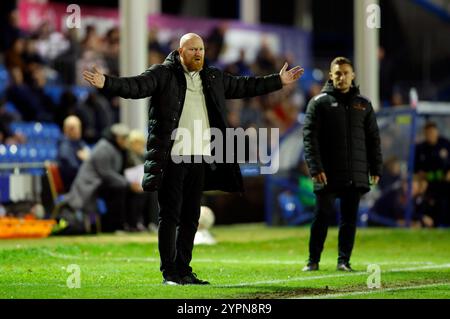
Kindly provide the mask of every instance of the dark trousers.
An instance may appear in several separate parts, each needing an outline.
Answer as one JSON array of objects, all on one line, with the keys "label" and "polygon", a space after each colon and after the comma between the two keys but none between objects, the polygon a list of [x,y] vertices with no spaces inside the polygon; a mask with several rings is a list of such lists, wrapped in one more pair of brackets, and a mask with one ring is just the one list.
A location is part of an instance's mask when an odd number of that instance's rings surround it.
[{"label": "dark trousers", "polygon": [[127,195],[127,209],[126,207],[127,215],[127,225],[132,229],[136,228],[139,223],[141,223],[147,227],[150,223],[158,224],[158,211],[157,192],[150,192],[136,193],[129,191]]},{"label": "dark trousers", "polygon": [[107,213],[101,216],[102,232],[112,232],[118,230],[124,230],[124,226],[126,221],[126,215],[127,211],[126,206],[126,200],[128,189],[124,188],[118,188],[102,187],[99,191],[98,196],[104,200],[107,208]]},{"label": "dark trousers", "polygon": [[340,198],[341,217],[339,223],[338,248],[338,263],[344,263],[349,262],[354,244],[356,231],[356,223],[358,210],[361,194],[357,189],[351,188],[339,193],[322,190],[316,193],[317,200],[314,219],[312,223],[311,228],[309,247],[309,262],[319,263],[321,255],[327,235],[329,218],[334,212],[335,199]]},{"label": "dark trousers", "polygon": [[204,163],[185,163],[175,164],[169,159],[168,163],[165,169],[161,187],[158,193],[158,200],[160,208],[159,213],[158,245],[161,261],[160,269],[162,272],[163,276],[178,274],[182,276],[191,273],[192,269],[189,265],[191,261],[194,239],[197,230],[200,213],[200,205],[204,180]]}]

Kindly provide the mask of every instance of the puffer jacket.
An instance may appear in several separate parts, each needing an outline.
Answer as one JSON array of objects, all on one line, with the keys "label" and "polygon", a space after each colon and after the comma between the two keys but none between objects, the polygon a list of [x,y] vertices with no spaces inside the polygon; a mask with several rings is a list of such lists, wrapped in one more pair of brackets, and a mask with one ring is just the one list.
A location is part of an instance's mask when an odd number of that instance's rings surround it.
[{"label": "puffer jacket", "polygon": [[[381,176],[382,164],[382,158],[379,132],[374,111],[370,101],[361,95],[357,87],[353,86],[347,94],[343,94],[334,89],[330,79],[322,89],[322,93],[312,98],[307,107],[304,128],[304,142],[305,158],[312,177],[324,171],[327,177],[327,189],[337,191],[349,186],[354,186],[361,189],[363,193],[370,190],[369,175]],[[322,189],[323,185],[315,183],[315,191]]]},{"label": "puffer jacket", "polygon": [[[163,64],[154,65],[139,76],[131,77],[116,77],[106,76],[104,90],[124,98],[136,99],[150,97],[150,104],[148,116],[148,132],[147,151],[145,156],[144,175],[142,186],[145,191],[154,191],[158,189],[174,142],[171,138],[172,131],[177,128],[183,108],[187,86],[178,51],[174,51],[168,55]],[[227,126],[225,100],[258,96],[282,89],[282,84],[279,74],[275,74],[262,77],[240,77],[227,74],[216,68],[205,66],[200,73],[207,107],[210,126],[220,129],[225,137]],[[206,166],[204,190],[220,190],[228,192],[243,192],[243,184],[240,169],[237,163],[219,163]]]}]

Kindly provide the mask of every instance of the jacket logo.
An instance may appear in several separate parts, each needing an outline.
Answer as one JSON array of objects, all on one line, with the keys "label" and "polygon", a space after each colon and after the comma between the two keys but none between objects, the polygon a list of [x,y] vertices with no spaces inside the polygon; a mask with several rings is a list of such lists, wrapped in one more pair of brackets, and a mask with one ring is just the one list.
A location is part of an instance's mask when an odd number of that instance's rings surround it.
[{"label": "jacket logo", "polygon": [[331,107],[337,107],[338,105],[338,103],[337,102],[333,102],[331,105]]},{"label": "jacket logo", "polygon": [[352,107],[355,109],[365,111],[366,109],[366,107],[359,103],[355,103],[357,104],[353,104]]}]

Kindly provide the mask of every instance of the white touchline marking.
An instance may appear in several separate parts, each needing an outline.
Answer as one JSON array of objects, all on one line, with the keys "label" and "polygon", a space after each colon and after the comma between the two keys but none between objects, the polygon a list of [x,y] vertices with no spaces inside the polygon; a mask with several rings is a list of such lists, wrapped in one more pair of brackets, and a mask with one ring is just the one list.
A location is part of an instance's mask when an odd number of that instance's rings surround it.
[{"label": "white touchline marking", "polygon": [[412,271],[418,270],[433,269],[437,269],[446,268],[450,268],[450,264],[443,264],[439,265],[432,265],[417,267],[403,268],[395,269],[391,269],[383,272],[393,272]]},{"label": "white touchline marking", "polygon": [[448,283],[442,283],[428,284],[412,286],[397,287],[387,288],[374,289],[362,291],[357,291],[345,293],[341,293],[321,295],[314,295],[289,298],[292,299],[312,299],[333,298],[337,298],[351,296],[361,295],[365,295],[379,293],[391,291],[406,290],[418,289],[434,287],[443,286],[450,286],[450,282]]}]

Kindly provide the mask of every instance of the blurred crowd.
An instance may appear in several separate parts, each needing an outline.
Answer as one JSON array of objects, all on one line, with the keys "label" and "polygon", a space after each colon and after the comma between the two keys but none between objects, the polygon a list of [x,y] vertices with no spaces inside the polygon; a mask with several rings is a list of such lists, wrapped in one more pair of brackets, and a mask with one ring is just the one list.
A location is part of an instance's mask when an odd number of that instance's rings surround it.
[{"label": "blurred crowd", "polygon": [[[444,136],[436,123],[428,120],[424,125],[421,132],[422,140],[415,145],[414,162],[413,170],[410,174],[411,182],[408,181],[408,172],[401,168],[406,168],[407,163],[395,156],[388,157],[384,162],[383,175],[380,180],[379,187],[379,194],[372,208],[372,221],[374,225],[395,226],[406,226],[409,213],[411,220],[410,226],[417,228],[450,227],[450,204],[449,200],[450,190],[450,140]],[[413,201],[408,201],[409,196]]]},{"label": "blurred crowd", "polygon": [[[55,31],[50,23],[43,21],[36,30],[26,31],[19,28],[17,10],[11,10],[2,22],[2,36],[0,40],[0,65],[9,79],[0,85],[0,144],[15,144],[26,143],[26,137],[11,130],[11,124],[16,121],[57,123],[65,135],[59,143],[58,161],[66,190],[70,191],[83,163],[88,160],[100,140],[110,141],[123,154],[123,163],[115,168],[115,174],[122,176],[122,192],[120,196],[108,197],[108,191],[102,196],[113,201],[107,203],[110,209],[117,212],[118,219],[110,222],[112,228],[144,229],[143,222],[149,223],[152,217],[142,215],[142,206],[154,204],[154,200],[145,198],[135,201],[130,199],[140,195],[139,187],[125,180],[124,173],[125,168],[135,166],[143,162],[143,153],[145,146],[145,137],[137,132],[126,134],[129,139],[122,146],[104,135],[119,121],[119,99],[115,96],[109,96],[91,87],[82,78],[82,71],[96,66],[106,74],[119,76],[119,64],[120,33],[118,27],[113,27],[101,34],[95,25],[89,25],[83,31],[75,28],[61,32]],[[375,204],[374,212],[393,221],[397,225],[403,225],[407,208],[406,196],[411,190],[414,200],[413,219],[416,226],[431,227],[448,223],[448,206],[447,193],[443,194],[436,190],[443,188],[448,190],[450,162],[446,157],[441,164],[445,176],[437,189],[428,172],[436,168],[417,167],[412,183],[412,190],[407,189],[406,177],[400,174],[399,158],[389,158],[386,162],[385,176],[381,178],[380,190],[382,195]],[[304,91],[301,86],[294,85],[268,95],[254,98],[228,101],[228,120],[231,127],[279,128],[281,135],[298,122],[299,114],[305,111],[306,102],[321,91],[322,83],[314,82]],[[220,24],[204,37],[206,48],[205,63],[216,66],[233,75],[265,75],[278,72],[286,60],[290,65],[297,65],[290,54],[276,55],[263,39],[254,61],[248,61],[244,48],[240,50],[235,62],[224,64],[220,55],[226,50],[224,38],[228,28]],[[158,29],[154,28],[148,32],[148,66],[161,63],[170,52],[178,48],[179,38],[175,37],[166,42],[161,41]],[[405,105],[403,93],[393,88],[390,106]],[[138,203],[132,216],[122,216],[117,208],[132,202]],[[63,87],[56,99],[52,91],[54,86]],[[76,87],[86,87],[86,94],[82,95],[76,93]],[[380,48],[380,59],[383,63],[383,52]],[[115,201],[119,198],[123,199],[119,206]],[[429,157],[431,153],[425,153],[421,156]],[[420,162],[417,154],[416,163]]]},{"label": "blurred crowd", "polygon": [[[3,103],[1,110],[2,118],[1,125],[3,134],[8,134],[8,127],[12,121],[35,121],[56,123],[62,128],[64,119],[71,115],[76,115],[81,119],[83,127],[83,137],[88,143],[92,144],[98,141],[103,130],[119,121],[118,99],[92,90],[82,98],[76,94],[74,89],[78,85],[85,85],[80,78],[82,70],[95,64],[103,69],[105,73],[118,74],[118,32],[117,28],[110,29],[105,36],[100,37],[97,33],[95,27],[89,26],[84,37],[79,40],[77,35],[78,29],[70,29],[64,34],[53,30],[49,22],[43,22],[35,31],[27,32],[19,29],[17,21],[17,11],[12,11],[8,18],[9,23],[7,32],[2,39],[0,56],[1,62],[8,75],[9,82],[1,93]],[[54,93],[54,87],[62,88],[55,99]],[[9,142],[3,139],[0,142]]]},{"label": "blurred crowd", "polygon": [[[81,98],[73,92],[73,86],[86,86],[87,84],[82,78],[82,71],[91,68],[95,65],[106,74],[119,75],[119,58],[120,36],[119,30],[116,26],[101,35],[94,25],[87,26],[80,38],[80,29],[69,29],[63,33],[54,30],[46,20],[35,30],[26,32],[18,27],[17,11],[12,11],[8,17],[8,26],[0,47],[0,65],[4,66],[9,76],[9,83],[1,93],[7,102],[14,106],[14,120],[50,122],[55,122],[62,128],[64,119],[70,115],[77,115],[82,122],[84,139],[91,144],[99,140],[102,130],[119,121],[119,102],[117,97],[105,95],[92,89],[86,97]],[[278,127],[281,134],[296,122],[299,114],[304,108],[306,99],[318,93],[320,86],[312,86],[311,92],[303,92],[299,86],[294,86],[267,96],[244,100],[229,101],[228,119],[232,127]],[[206,51],[206,63],[217,66],[234,75],[265,75],[271,73],[278,73],[284,62],[288,61],[292,66],[295,62],[290,56],[279,56],[275,54],[264,40],[255,60],[249,63],[245,56],[245,51],[241,50],[238,60],[225,65],[221,63],[220,57],[224,49],[224,36],[227,28],[219,25],[205,37]],[[148,66],[158,63],[162,63],[170,51],[177,49],[179,38],[174,38],[166,43],[159,41],[157,29],[151,29],[148,35]],[[53,85],[63,86],[64,90],[58,99],[52,98],[50,90]]]},{"label": "blurred crowd", "polygon": [[[145,136],[138,132],[127,133],[122,142],[116,140],[117,136],[111,131],[119,121],[119,99],[88,86],[82,77],[82,71],[96,66],[106,74],[119,76],[119,64],[120,33],[118,27],[114,27],[101,34],[94,24],[82,30],[74,28],[61,32],[57,31],[45,20],[34,30],[26,31],[19,28],[17,10],[11,10],[2,25],[4,37],[0,39],[0,66],[6,75],[5,85],[0,88],[0,144],[27,144],[27,137],[10,129],[13,122],[45,122],[58,124],[64,135],[58,143],[58,154],[57,159],[67,199],[72,209],[88,211],[97,210],[95,198],[86,198],[86,202],[72,202],[71,198],[84,198],[78,194],[72,197],[87,184],[83,178],[88,168],[97,163],[100,149],[109,143],[123,160],[110,167],[110,171],[98,177],[101,181],[95,197],[106,201],[108,217],[102,217],[104,230],[145,230],[150,223],[157,223],[154,214],[148,215],[148,206],[155,206],[155,199],[142,194],[140,184],[126,180],[125,169],[142,164],[145,145]],[[304,109],[306,96],[299,86],[292,87],[266,96],[243,100],[232,100],[228,102],[228,119],[231,127],[278,127],[281,134],[297,122],[299,113]],[[242,48],[237,60],[227,64],[221,63],[221,55],[224,51],[224,37],[227,30],[225,26],[218,26],[205,36],[206,54],[205,63],[217,66],[234,75],[263,75],[278,73],[285,61],[292,65],[296,62],[289,56],[277,56],[264,40],[254,61],[249,63]],[[167,42],[160,42],[157,29],[151,29],[148,34],[148,66],[162,62],[171,51],[178,48],[179,38],[175,37]],[[84,95],[76,94],[79,87],[85,87]],[[314,96],[321,87],[315,87],[309,95]],[[123,212],[130,212],[126,217]]]}]

